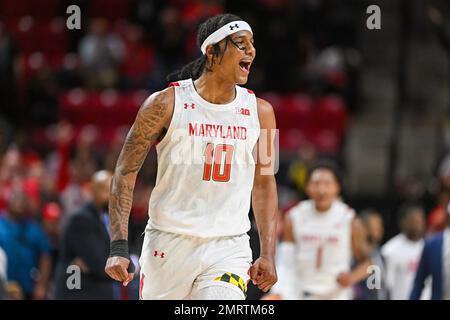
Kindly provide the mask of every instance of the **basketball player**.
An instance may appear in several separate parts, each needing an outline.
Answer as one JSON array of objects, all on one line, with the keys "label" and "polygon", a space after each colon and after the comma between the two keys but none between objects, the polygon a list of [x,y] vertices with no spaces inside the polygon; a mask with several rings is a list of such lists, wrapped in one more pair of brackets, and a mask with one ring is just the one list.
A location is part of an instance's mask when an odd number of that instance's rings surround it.
[{"label": "basketball player", "polygon": [[[420,205],[410,204],[405,204],[399,208],[399,219],[398,221],[401,232],[385,243],[381,249],[381,253],[384,259],[386,272],[386,282],[390,300],[407,300],[409,297],[414,284],[414,279],[423,249],[425,241],[424,238],[426,225],[424,209]],[[428,300],[431,294],[431,286],[430,279],[426,279],[425,288],[420,299]]]},{"label": "basketball player", "polygon": [[[287,212],[285,220],[285,229],[282,242],[278,248],[280,256],[279,268],[280,279],[266,299],[335,299],[340,300],[352,299],[352,285],[367,277],[367,268],[370,264],[370,250],[362,223],[355,216],[355,212],[339,199],[340,189],[340,184],[337,172],[333,165],[321,164],[314,167],[311,171],[306,190],[310,200],[302,201]],[[356,267],[351,271],[352,256],[357,262]]]},{"label": "basketball player", "polygon": [[[235,15],[226,14],[212,17],[199,26],[197,41],[203,56],[170,76],[171,86],[153,94],[144,102],[128,135],[118,160],[111,187],[110,209],[111,227],[111,254],[104,269],[112,278],[126,285],[132,280],[127,242],[128,221],[136,177],[151,145],[156,144],[158,159],[157,180],[149,201],[149,218],[140,259],[141,271],[140,299],[245,299],[248,280],[266,293],[277,280],[274,259],[276,232],[277,193],[272,161],[261,162],[261,151],[254,159],[252,153],[262,140],[266,140],[264,152],[271,160],[273,155],[273,133],[276,127],[272,105],[256,97],[252,91],[239,86],[246,83],[256,53],[250,26]],[[252,254],[246,232],[250,229],[249,212],[251,200],[261,242],[261,256],[252,264]]]}]

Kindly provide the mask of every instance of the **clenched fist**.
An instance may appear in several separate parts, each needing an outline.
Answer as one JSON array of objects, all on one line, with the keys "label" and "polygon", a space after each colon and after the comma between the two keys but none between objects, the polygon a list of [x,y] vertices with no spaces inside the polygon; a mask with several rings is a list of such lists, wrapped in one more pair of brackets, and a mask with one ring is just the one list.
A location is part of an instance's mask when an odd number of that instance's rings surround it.
[{"label": "clenched fist", "polygon": [[269,291],[272,286],[277,282],[277,276],[276,272],[274,259],[262,256],[256,260],[254,264],[250,267],[250,274],[253,284],[257,286],[261,291],[265,292]]},{"label": "clenched fist", "polygon": [[133,281],[134,274],[127,271],[130,264],[130,260],[123,257],[117,256],[113,256],[108,258],[105,268],[105,272],[113,279],[117,281],[122,282],[124,286],[127,286],[129,282]]}]

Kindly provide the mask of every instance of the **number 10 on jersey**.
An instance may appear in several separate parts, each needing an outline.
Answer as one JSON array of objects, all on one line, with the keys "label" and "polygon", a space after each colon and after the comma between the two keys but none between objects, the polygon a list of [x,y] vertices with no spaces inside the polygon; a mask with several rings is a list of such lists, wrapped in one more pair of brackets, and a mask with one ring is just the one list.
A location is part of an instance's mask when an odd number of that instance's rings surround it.
[{"label": "number 10 on jersey", "polygon": [[217,144],[215,147],[213,143],[208,143],[205,149],[205,161],[203,175],[203,180],[210,181],[212,175],[212,180],[219,182],[225,182],[229,181],[230,177],[231,166],[231,162],[233,158],[234,146],[225,144]]}]

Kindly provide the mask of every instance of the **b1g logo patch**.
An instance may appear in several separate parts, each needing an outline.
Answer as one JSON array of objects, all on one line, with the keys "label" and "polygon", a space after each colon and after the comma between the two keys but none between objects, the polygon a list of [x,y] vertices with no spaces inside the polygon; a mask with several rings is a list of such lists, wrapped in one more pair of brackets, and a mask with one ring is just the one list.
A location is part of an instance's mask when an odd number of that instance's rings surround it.
[{"label": "b1g logo patch", "polygon": [[250,116],[250,110],[246,108],[236,108],[236,113],[239,114],[243,115]]}]

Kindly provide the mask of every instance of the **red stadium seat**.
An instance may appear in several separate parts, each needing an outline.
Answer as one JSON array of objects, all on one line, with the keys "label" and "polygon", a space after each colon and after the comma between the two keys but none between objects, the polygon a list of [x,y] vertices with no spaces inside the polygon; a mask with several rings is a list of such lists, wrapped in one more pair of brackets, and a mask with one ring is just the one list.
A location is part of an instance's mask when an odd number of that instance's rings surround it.
[{"label": "red stadium seat", "polygon": [[341,143],[341,139],[334,131],[330,130],[322,130],[317,133],[313,139],[313,141],[319,153],[329,155],[335,156],[338,152],[340,148]]},{"label": "red stadium seat", "polygon": [[85,109],[89,109],[89,103],[88,94],[83,89],[77,88],[78,89],[73,89],[60,95],[59,100],[60,112],[60,116],[73,124],[77,124],[82,123],[87,120],[83,114]]},{"label": "red stadium seat", "polygon": [[117,129],[117,126],[108,126],[106,127],[102,127],[99,133],[98,141],[98,144],[103,145],[110,145],[114,138],[115,138]]},{"label": "red stadium seat", "polygon": [[[80,114],[81,120],[82,121],[78,123],[86,123],[100,125],[104,125],[107,121],[108,114],[105,114],[103,108],[106,98],[102,97],[102,92],[90,92],[87,96],[87,103],[85,107]],[[107,103],[112,103],[108,101]]]},{"label": "red stadium seat", "polygon": [[281,98],[278,94],[271,92],[265,92],[267,93],[263,93],[259,96],[263,99],[269,102],[272,106],[274,110],[276,110],[280,108],[282,103]]},{"label": "red stadium seat", "polygon": [[140,106],[148,96],[149,92],[145,90],[140,90],[127,93],[121,93],[110,89],[98,92],[87,92],[81,89],[74,89],[60,95],[59,101],[60,109],[60,117],[69,121],[77,128],[77,132],[81,130],[83,126],[93,124],[98,130],[98,136],[96,142],[99,145],[108,145],[120,135],[124,136],[133,122]]},{"label": "red stadium seat", "polygon": [[186,1],[182,11],[181,12],[181,18],[183,23],[188,24],[196,24],[197,22],[205,17],[208,17],[220,14],[224,12],[223,6],[214,2],[203,1]]},{"label": "red stadium seat", "polygon": [[19,47],[23,52],[28,53],[38,51],[53,53],[64,53],[68,51],[68,37],[64,18],[56,18],[44,21],[40,21],[30,16],[24,16],[18,19],[8,19],[6,23],[12,35],[17,42]]},{"label": "red stadium seat", "polygon": [[280,128],[287,128],[286,121],[284,116],[287,114],[283,111],[285,111],[285,107],[281,96],[277,94],[272,92],[267,92],[269,93],[263,93],[259,96],[263,99],[267,101],[272,105],[275,115],[277,123],[277,127]]},{"label": "red stadium seat", "polygon": [[48,65],[51,69],[56,70],[61,68],[64,66],[64,62],[67,55],[65,53],[61,53],[57,52],[58,53],[49,53],[45,54],[47,66]]},{"label": "red stadium seat", "polygon": [[91,17],[103,17],[112,20],[123,18],[128,18],[130,12],[131,6],[131,1],[117,0],[93,0],[91,3]]},{"label": "red stadium seat", "polygon": [[124,58],[120,67],[121,73],[131,80],[138,81],[144,78],[153,70],[155,63],[155,58],[153,49],[149,46],[144,45],[140,45],[132,46],[126,45],[126,49]]},{"label": "red stadium seat", "polygon": [[0,11],[2,15],[2,17],[9,18],[18,18],[22,16],[24,16],[30,13],[30,1],[26,0],[1,0],[0,5]]},{"label": "red stadium seat", "polygon": [[125,94],[124,94],[121,101],[120,108],[120,113],[121,125],[131,125],[134,121],[138,111],[140,107],[148,96],[149,96],[149,92],[145,90],[140,90]]},{"label": "red stadium seat", "polygon": [[339,137],[343,136],[347,127],[348,116],[346,106],[344,102],[340,96],[336,95],[329,95],[324,97],[323,97],[318,100],[314,109],[314,118],[318,125],[322,129],[326,129],[334,131]]},{"label": "red stadium seat", "polygon": [[278,108],[274,108],[276,117],[277,123],[278,128],[283,129],[290,129],[295,128],[303,130],[309,130],[313,126],[312,117],[312,101],[310,97],[305,95],[289,95],[281,98]]},{"label": "red stadium seat", "polygon": [[36,52],[26,53],[21,56],[20,62],[20,69],[21,71],[18,82],[21,90],[25,90],[30,80],[35,73],[40,70],[44,68],[49,68],[54,70],[58,69],[62,67],[64,63],[65,55],[61,53],[57,53],[49,54],[38,51]]},{"label": "red stadium seat", "polygon": [[279,136],[279,146],[282,151],[296,151],[302,144],[307,138],[304,132],[303,132],[299,129],[280,129]]},{"label": "red stadium seat", "polygon": [[22,63],[23,69],[25,74],[29,74],[41,69],[45,66],[47,65],[47,61],[46,57],[42,52],[38,51],[36,52],[28,53],[23,55],[23,65]]},{"label": "red stadium seat", "polygon": [[37,27],[35,19],[30,16],[24,16],[18,19],[12,19],[8,20],[7,24],[10,31],[13,37],[17,42],[18,46],[23,52],[27,53],[31,52],[38,51],[39,43],[36,37],[36,33]]},{"label": "red stadium seat", "polygon": [[120,107],[122,99],[121,95],[117,91],[112,89],[107,89],[109,90],[104,90],[97,94],[99,105],[95,106],[94,110],[95,114],[95,124],[102,126],[117,126],[120,122]]},{"label": "red stadium seat", "polygon": [[20,73],[18,81],[19,88],[20,92],[25,93],[28,86],[30,80],[35,72],[36,72],[47,66],[48,64],[47,60],[45,56],[42,52],[33,52],[31,53],[27,53],[21,56],[19,61],[20,67]]},{"label": "red stadium seat", "polygon": [[[37,1],[29,0],[29,2],[35,4],[33,5],[35,6],[31,5],[30,6],[33,11],[32,13],[35,18],[44,20],[48,20],[54,17],[59,16],[65,14],[65,10],[62,7],[63,2],[60,0],[41,0]],[[39,9],[37,9],[33,10],[33,7],[36,7],[36,2],[40,3],[39,4]]]},{"label": "red stadium seat", "polygon": [[116,126],[121,126],[126,125],[131,126],[135,119],[138,111],[140,107],[145,100],[149,96],[149,92],[145,90],[139,90],[122,94],[119,98],[119,103],[118,108],[115,114],[117,118],[115,122]]},{"label": "red stadium seat", "polygon": [[140,106],[148,96],[149,92],[142,90],[122,94],[114,90],[110,89],[99,92],[94,92],[88,93],[80,89],[75,89],[61,94],[59,101],[61,116],[74,124],[94,124],[100,127],[115,127],[125,125],[130,125],[133,123]]},{"label": "red stadium seat", "polygon": [[267,92],[260,95],[261,98],[269,102],[272,106],[274,110],[275,115],[277,124],[277,128],[282,129],[291,128],[290,120],[290,116],[288,108],[289,108],[289,103],[286,103],[286,99],[284,97],[272,92]]},{"label": "red stadium seat", "polygon": [[66,53],[68,50],[68,42],[67,31],[64,19],[60,18],[54,18],[54,19],[47,21],[39,23],[39,24],[35,33],[36,41],[38,42],[39,50],[44,52],[55,53]]},{"label": "red stadium seat", "polygon": [[286,123],[288,128],[298,128],[302,130],[310,130],[313,125],[313,108],[312,99],[306,95],[299,94],[287,96],[283,101],[284,108],[283,110],[286,114],[284,115],[287,119]]},{"label": "red stadium seat", "polygon": [[150,92],[146,90],[138,90],[134,92],[133,92],[131,96],[132,96],[133,106],[133,112],[137,112],[140,107],[150,95]]},{"label": "red stadium seat", "polygon": [[62,9],[63,2],[60,0],[41,0],[37,1],[33,0],[0,0],[0,11],[3,17],[12,18],[18,18],[23,16],[30,15],[36,19],[43,20],[47,20],[51,18],[65,13]]}]

